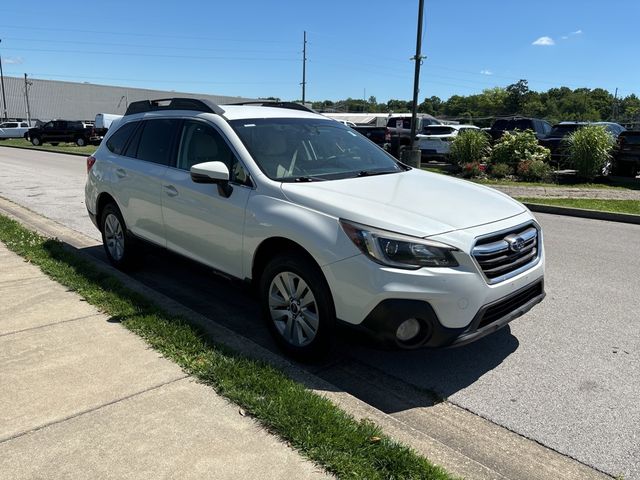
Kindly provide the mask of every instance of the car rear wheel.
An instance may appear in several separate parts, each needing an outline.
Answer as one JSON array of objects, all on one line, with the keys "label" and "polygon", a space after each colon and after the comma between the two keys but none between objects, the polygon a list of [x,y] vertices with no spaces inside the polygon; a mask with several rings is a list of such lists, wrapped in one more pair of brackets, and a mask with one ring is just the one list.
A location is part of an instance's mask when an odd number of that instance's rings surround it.
[{"label": "car rear wheel", "polygon": [[82,147],[87,145],[87,142],[85,138],[83,137],[78,137],[75,142],[77,146],[78,146]]},{"label": "car rear wheel", "polygon": [[326,354],[331,346],[335,320],[335,312],[331,295],[321,271],[311,260],[296,254],[279,255],[269,262],[262,275],[260,283],[260,298],[263,316],[278,345],[288,354],[300,360],[307,361],[314,360]]},{"label": "car rear wheel", "polygon": [[42,143],[39,137],[33,137],[32,139],[31,137],[31,142],[34,146],[38,146],[42,144]]},{"label": "car rear wheel", "polygon": [[127,270],[133,266],[136,253],[136,241],[129,233],[121,213],[116,204],[110,203],[104,207],[101,215],[100,228],[105,252],[110,263],[120,270]]}]

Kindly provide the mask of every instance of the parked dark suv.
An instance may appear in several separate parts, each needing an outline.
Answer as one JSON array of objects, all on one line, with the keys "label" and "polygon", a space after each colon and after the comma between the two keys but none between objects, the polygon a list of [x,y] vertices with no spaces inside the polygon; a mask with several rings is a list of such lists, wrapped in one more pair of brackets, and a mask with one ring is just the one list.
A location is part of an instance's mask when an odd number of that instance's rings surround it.
[{"label": "parked dark suv", "polygon": [[29,141],[36,146],[46,143],[51,143],[53,146],[63,142],[73,142],[80,146],[84,146],[91,143],[99,143],[103,137],[97,135],[92,124],[87,122],[62,120],[53,120],[39,127],[29,129],[26,135]]},{"label": "parked dark suv", "polygon": [[499,140],[505,132],[509,131],[509,132],[517,130],[524,131],[528,129],[533,131],[539,139],[545,138],[550,132],[552,127],[550,123],[544,120],[534,118],[520,117],[510,117],[506,118],[497,118],[488,131],[494,141]]},{"label": "parked dark suv", "polygon": [[634,177],[640,173],[640,131],[635,130],[633,131],[625,131],[621,132],[618,138],[618,142],[617,147],[614,152],[614,157],[612,173],[616,175]]},{"label": "parked dark suv", "polygon": [[565,146],[566,137],[582,127],[589,125],[601,125],[613,136],[617,138],[625,129],[619,124],[611,122],[562,122],[553,126],[551,131],[546,138],[539,140],[540,144],[548,148],[551,152],[551,159],[554,165],[562,168],[572,167],[566,163],[567,156]]}]

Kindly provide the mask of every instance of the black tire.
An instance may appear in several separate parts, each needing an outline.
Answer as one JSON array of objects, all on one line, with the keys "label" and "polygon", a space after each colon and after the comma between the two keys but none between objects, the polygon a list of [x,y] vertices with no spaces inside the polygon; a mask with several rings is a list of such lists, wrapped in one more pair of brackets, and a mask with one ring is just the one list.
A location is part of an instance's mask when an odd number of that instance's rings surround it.
[{"label": "black tire", "polygon": [[[290,356],[302,361],[312,361],[321,358],[327,354],[333,343],[335,327],[335,310],[330,290],[320,269],[313,261],[300,254],[283,254],[275,257],[266,266],[260,279],[259,290],[260,303],[264,320],[279,347]],[[281,294],[282,290],[278,286],[278,279],[290,279],[288,292],[296,290],[290,298],[286,298],[286,294]],[[307,334],[315,329],[313,335]],[[287,286],[281,283],[283,287],[287,290]],[[276,320],[276,315],[281,317]]]},{"label": "black tire", "polygon": [[128,231],[120,210],[114,203],[109,203],[103,209],[100,216],[100,229],[102,236],[103,245],[108,259],[112,265],[121,270],[128,270],[136,265],[138,252],[136,240],[131,235]]},{"label": "black tire", "polygon": [[59,142],[51,142],[51,145],[54,146],[58,146],[59,144]]},{"label": "black tire", "polygon": [[43,145],[42,144],[42,142],[40,138],[38,137],[32,137],[31,140],[32,145],[37,146]]},{"label": "black tire", "polygon": [[75,141],[76,145],[80,147],[86,146],[88,142],[87,141],[84,137],[77,137]]}]

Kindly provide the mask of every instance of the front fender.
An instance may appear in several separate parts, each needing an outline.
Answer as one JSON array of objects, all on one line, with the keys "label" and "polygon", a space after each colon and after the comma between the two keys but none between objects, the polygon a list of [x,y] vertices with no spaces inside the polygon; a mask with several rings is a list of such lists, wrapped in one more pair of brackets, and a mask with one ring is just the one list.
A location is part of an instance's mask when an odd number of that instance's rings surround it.
[{"label": "front fender", "polygon": [[243,269],[248,278],[252,270],[253,258],[260,244],[267,239],[277,237],[285,238],[299,244],[313,257],[320,267],[351,257],[360,253],[342,230],[337,218],[322,213],[290,202],[286,200],[258,194],[254,194],[249,199],[245,224]]}]

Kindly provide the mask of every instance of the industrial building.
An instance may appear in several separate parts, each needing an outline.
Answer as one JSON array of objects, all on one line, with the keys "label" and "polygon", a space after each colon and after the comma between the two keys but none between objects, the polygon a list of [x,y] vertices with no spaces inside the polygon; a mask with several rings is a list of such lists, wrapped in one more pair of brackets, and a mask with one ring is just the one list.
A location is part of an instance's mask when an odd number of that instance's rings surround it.
[{"label": "industrial building", "polygon": [[[49,80],[10,77],[4,76],[4,96],[6,100],[6,116],[11,119],[27,119],[29,110],[32,121],[48,121],[54,119],[83,120],[93,120],[97,113],[125,114],[128,103],[139,100],[175,97],[202,98],[208,99],[218,104],[227,104],[255,100],[250,98],[146,89]],[[0,116],[4,119],[5,106],[3,102],[0,106]],[[0,95],[0,103],[4,98]]]}]

